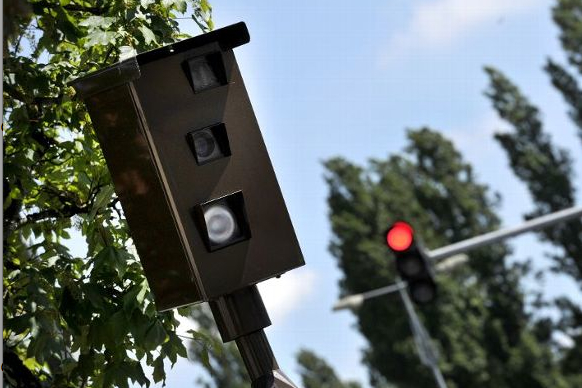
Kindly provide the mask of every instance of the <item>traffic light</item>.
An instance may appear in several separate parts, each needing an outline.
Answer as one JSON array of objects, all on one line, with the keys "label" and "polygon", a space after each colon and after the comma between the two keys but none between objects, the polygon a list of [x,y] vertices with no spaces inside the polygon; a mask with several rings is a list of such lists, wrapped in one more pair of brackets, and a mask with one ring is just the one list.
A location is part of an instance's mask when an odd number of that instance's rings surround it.
[{"label": "traffic light", "polygon": [[407,282],[411,297],[416,303],[423,304],[430,302],[436,297],[436,285],[433,272],[432,265],[422,246],[415,240],[414,231],[412,227],[406,222],[399,221],[393,224],[386,232],[386,241],[388,246],[392,251],[396,257],[396,264],[397,270],[401,278]]},{"label": "traffic light", "polygon": [[108,166],[158,309],[164,310],[197,302],[212,300],[303,265],[303,257],[232,49],[248,42],[250,38],[244,22],[233,25],[141,54],[73,82],[73,86],[86,105]]}]

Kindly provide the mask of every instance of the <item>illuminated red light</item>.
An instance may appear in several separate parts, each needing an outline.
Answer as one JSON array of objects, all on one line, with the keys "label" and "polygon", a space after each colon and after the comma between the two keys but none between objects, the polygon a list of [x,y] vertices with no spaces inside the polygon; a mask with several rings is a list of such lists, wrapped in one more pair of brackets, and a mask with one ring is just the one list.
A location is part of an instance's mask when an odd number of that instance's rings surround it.
[{"label": "illuminated red light", "polygon": [[414,233],[412,227],[408,224],[404,222],[396,222],[388,232],[387,235],[387,243],[390,248],[395,251],[404,251],[408,249],[411,245],[413,240],[413,235]]}]

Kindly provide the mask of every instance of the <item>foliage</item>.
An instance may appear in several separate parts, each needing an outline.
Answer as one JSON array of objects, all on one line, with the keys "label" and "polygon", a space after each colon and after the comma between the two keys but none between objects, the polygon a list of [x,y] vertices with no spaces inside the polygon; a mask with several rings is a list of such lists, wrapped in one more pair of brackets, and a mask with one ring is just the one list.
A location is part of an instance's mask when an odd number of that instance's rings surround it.
[{"label": "foliage", "polygon": [[557,0],[553,10],[553,17],[560,30],[560,40],[565,51],[568,57],[569,62],[582,74],[582,50],[580,46],[582,39],[582,30],[580,26],[582,23],[582,2],[579,0]]},{"label": "foliage", "polygon": [[[344,274],[341,284],[343,294],[357,293],[395,282],[395,270],[382,236],[389,222],[401,219],[411,220],[427,247],[441,246],[492,230],[500,225],[494,210],[497,200],[490,195],[486,186],[476,182],[472,170],[452,144],[438,133],[427,128],[408,132],[409,145],[403,155],[394,155],[385,160],[371,160],[366,169],[339,158],[334,158],[325,162],[333,236],[330,248]],[[469,264],[453,273],[439,277],[439,301],[421,310],[428,331],[435,339],[441,355],[441,366],[449,387],[566,387],[545,338],[539,338],[528,314],[519,280],[528,270],[527,264],[507,264],[509,250],[504,244],[472,251]],[[357,314],[359,329],[369,342],[364,357],[374,386],[380,386],[387,381],[401,387],[430,386],[434,383],[430,374],[419,362],[403,307],[397,300],[375,300],[364,304]]]},{"label": "foliage", "polygon": [[299,364],[300,368],[299,372],[302,380],[302,387],[307,388],[361,388],[361,384],[354,382],[342,382],[336,374],[332,367],[328,365],[325,361],[310,350],[302,349],[297,355],[297,360]]},{"label": "foliage", "polygon": [[[514,84],[500,72],[492,68],[486,68],[491,84],[487,94],[500,116],[516,128],[514,133],[499,133],[495,136],[506,152],[510,160],[510,164],[517,177],[526,183],[537,209],[527,216],[531,218],[570,207],[574,205],[574,188],[572,182],[572,162],[568,152],[553,145],[550,136],[544,132],[538,109],[529,102]],[[565,248],[562,256],[555,256],[556,270],[569,275],[577,281],[582,283],[582,238],[582,221],[575,221],[545,229],[542,233],[543,238]]]},{"label": "foliage", "polygon": [[[121,1],[38,0],[34,1],[10,0],[5,2],[3,49],[4,53],[4,231],[3,242],[4,264],[4,379],[9,386],[110,387],[128,387],[128,380],[149,386],[150,382],[142,369],[142,361],[154,368],[153,381],[165,380],[164,360],[174,364],[179,356],[186,357],[186,349],[174,331],[178,323],[172,312],[157,313],[141,266],[129,249],[132,245],[129,232],[84,106],[74,98],[74,92],[66,83],[82,75],[117,61],[122,46],[144,51],[186,37],[179,32],[176,17],[192,9],[197,23],[207,29],[212,28],[207,0]],[[78,231],[85,237],[87,254],[73,255],[67,247],[67,240]]]},{"label": "foliage", "polygon": [[[560,40],[568,58],[569,63],[578,71],[578,75],[582,75],[582,48],[580,44],[582,41],[582,1],[578,0],[558,0],[553,9],[553,18],[560,30]],[[582,91],[578,84],[575,76],[569,73],[564,66],[560,65],[549,59],[545,70],[547,71],[551,78],[553,84],[560,92],[569,106],[569,113],[578,128],[578,135],[582,141]]]},{"label": "foliage", "polygon": [[[219,336],[216,326],[207,306],[196,306],[191,309],[191,316],[199,325],[193,334],[199,343],[193,342],[189,350],[192,360],[203,365],[210,379],[200,378],[196,381],[198,385],[205,388],[248,388],[249,377],[237,347],[234,342],[223,344]],[[297,355],[297,360],[302,381],[302,387],[307,388],[361,388],[360,384],[353,382],[342,382],[332,367],[310,350],[301,350]]]},{"label": "foliage", "polygon": [[[535,210],[526,216],[527,218],[574,206],[575,191],[571,157],[568,151],[554,145],[549,134],[544,131],[538,108],[532,105],[515,84],[500,71],[492,68],[485,68],[490,80],[490,85],[486,93],[499,115],[513,127],[514,131],[495,134],[496,138],[506,152],[510,161],[510,166],[518,178],[527,186],[535,205]],[[568,107],[568,113],[576,128],[578,135],[582,141],[582,89],[579,83],[582,71],[582,0],[558,0],[552,11],[554,19],[560,30],[560,39],[573,71],[549,58],[544,68],[553,85],[561,94]],[[582,375],[579,367],[582,363],[582,311],[579,306],[568,298],[564,297],[554,301],[562,316],[557,324],[549,323],[547,331],[551,333],[558,329],[573,339],[573,346],[560,349],[562,355],[561,369],[571,386],[580,386],[582,382]],[[563,251],[551,256],[555,264],[554,271],[569,276],[582,287],[582,220],[572,220],[566,223],[541,231],[540,236]]]},{"label": "foliage", "polygon": [[[441,366],[450,386],[575,387],[582,385],[580,345],[582,341],[582,309],[567,297],[554,302],[563,316],[558,322],[529,313],[548,304],[539,293],[534,304],[527,306],[519,284],[520,278],[530,272],[527,264],[507,265],[508,248],[500,245],[471,253],[470,267],[439,279],[440,295],[438,303],[423,309],[424,320],[441,350]],[[408,132],[409,145],[404,156],[392,156],[386,161],[372,160],[364,169],[337,157],[326,162],[330,212],[334,237],[330,247],[345,275],[341,283],[343,293],[361,292],[393,281],[393,270],[378,239],[390,220],[411,219],[429,247],[443,245],[496,228],[499,222],[494,212],[495,204],[485,187],[474,181],[472,171],[448,141],[429,129]],[[502,72],[488,66],[490,85],[486,93],[499,115],[513,127],[514,131],[496,134],[496,138],[507,154],[512,170],[528,187],[536,208],[526,218],[538,216],[574,205],[575,192],[570,152],[554,145],[549,134],[544,130],[540,112]],[[401,309],[395,303],[366,303],[358,314],[360,329],[370,343],[364,358],[369,367],[372,383],[377,386],[388,380],[402,387],[430,385],[426,372],[418,368]],[[549,58],[545,70],[568,106],[568,112],[582,140],[582,92],[579,82],[582,71],[582,0],[558,0],[553,10],[554,19],[560,30],[560,39],[570,64],[578,74]],[[554,271],[567,275],[582,285],[582,222],[575,220],[541,232],[542,239],[562,249],[560,255],[553,255]],[[565,348],[552,341],[555,330],[560,330],[573,340],[574,346]],[[378,320],[391,323],[385,327],[377,327]]]},{"label": "foliage", "polygon": [[219,336],[216,326],[207,306],[197,306],[191,309],[191,317],[197,322],[199,326],[194,334],[200,343],[193,342],[189,350],[192,360],[201,363],[211,379],[210,381],[200,377],[197,382],[201,388],[248,388],[249,377],[241,356],[234,342],[223,344]]}]

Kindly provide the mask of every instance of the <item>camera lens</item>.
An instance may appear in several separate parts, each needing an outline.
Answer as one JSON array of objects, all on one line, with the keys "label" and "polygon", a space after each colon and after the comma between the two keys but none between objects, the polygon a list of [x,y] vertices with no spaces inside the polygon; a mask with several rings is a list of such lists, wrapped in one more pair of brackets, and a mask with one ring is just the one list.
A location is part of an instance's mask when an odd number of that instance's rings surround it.
[{"label": "camera lens", "polygon": [[210,156],[214,151],[216,147],[216,142],[212,134],[207,131],[201,131],[194,134],[194,145],[196,153],[199,158],[206,158]]},{"label": "camera lens", "polygon": [[205,57],[200,57],[192,59],[188,63],[190,70],[192,84],[196,93],[222,85],[216,74],[211,63],[211,57],[207,56]]},{"label": "camera lens", "polygon": [[213,205],[204,211],[204,216],[207,228],[208,236],[211,242],[215,244],[221,244],[226,242],[230,239],[233,238],[236,233],[237,229],[235,218],[231,210],[223,205]]}]

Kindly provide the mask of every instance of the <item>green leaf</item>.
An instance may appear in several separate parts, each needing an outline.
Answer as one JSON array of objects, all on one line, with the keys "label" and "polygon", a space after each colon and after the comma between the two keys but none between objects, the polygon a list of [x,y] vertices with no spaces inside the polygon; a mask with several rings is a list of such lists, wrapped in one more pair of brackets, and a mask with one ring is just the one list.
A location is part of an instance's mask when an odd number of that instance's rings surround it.
[{"label": "green leaf", "polygon": [[80,26],[88,27],[90,29],[94,29],[98,28],[103,30],[108,28],[115,22],[116,18],[114,17],[93,16],[89,16],[89,17],[79,23]]},{"label": "green leaf", "polygon": [[31,315],[29,314],[23,314],[23,315],[10,318],[4,318],[4,328],[12,331],[17,334],[24,332],[30,325]]},{"label": "green leaf", "polygon": [[114,193],[114,189],[112,185],[107,185],[100,189],[100,190],[96,196],[92,209],[88,216],[89,221],[93,220],[96,214],[106,207],[109,203]]},{"label": "green leaf", "polygon": [[200,351],[200,359],[202,363],[206,368],[210,369],[211,367],[209,354],[209,350],[205,345]]},{"label": "green leaf", "polygon": [[50,333],[45,331],[40,331],[37,337],[32,338],[27,349],[27,357],[32,359],[32,357],[36,359],[40,362],[44,362],[44,361],[48,355],[45,351],[49,342],[50,338]]},{"label": "green leaf", "polygon": [[212,9],[208,1],[206,0],[201,0],[200,3],[200,7],[203,12],[207,13],[211,11]]},{"label": "green leaf", "polygon": [[155,0],[140,0],[140,3],[143,8],[147,8],[150,5],[155,3]]},{"label": "green leaf", "polygon": [[108,335],[106,339],[106,343],[109,348],[114,348],[123,342],[128,331],[128,321],[125,315],[123,310],[119,310],[109,317],[106,323],[106,331]]},{"label": "green leaf", "polygon": [[170,332],[169,335],[169,339],[168,344],[173,348],[177,355],[186,358],[188,357],[187,352],[187,350],[182,341],[175,332]]},{"label": "green leaf", "polygon": [[167,333],[164,327],[160,321],[157,318],[150,327],[145,335],[144,342],[143,346],[148,349],[153,349],[160,345],[164,343],[168,337]]},{"label": "green leaf", "polygon": [[145,375],[142,367],[140,363],[133,360],[125,363],[124,368],[126,372],[128,377],[135,383],[149,387],[150,382]]},{"label": "green leaf", "polygon": [[163,351],[171,362],[172,367],[177,361],[178,356],[187,358],[187,351],[183,344],[181,340],[176,334],[175,332],[168,332],[169,338],[167,342],[162,345],[162,349]]},{"label": "green leaf", "polygon": [[162,0],[162,4],[163,6],[168,8],[173,7],[175,6],[177,10],[181,13],[185,13],[187,9],[187,4],[185,0]]},{"label": "green leaf", "polygon": [[145,43],[149,45],[152,42],[156,43],[156,38],[154,33],[148,28],[144,26],[140,26],[139,29],[144,37]]},{"label": "green leaf", "polygon": [[95,357],[94,352],[90,352],[92,353],[80,354],[77,365],[75,369],[72,373],[74,375],[76,374],[82,378],[86,376],[90,376],[93,372],[95,368]]},{"label": "green leaf", "polygon": [[153,366],[154,368],[153,375],[153,379],[155,383],[159,382],[163,380],[165,380],[166,376],[164,368],[163,357],[160,356],[154,360]]},{"label": "green leaf", "polygon": [[113,43],[117,34],[116,32],[98,30],[94,30],[94,31],[87,35],[86,39],[87,39],[84,45],[85,48],[90,48],[97,45],[103,45],[105,46]]},{"label": "green leaf", "polygon": [[91,276],[95,277],[101,275],[105,276],[113,270],[116,272],[118,278],[122,279],[128,268],[128,263],[131,259],[131,256],[125,251],[112,246],[107,246],[100,251],[94,258],[94,269]]},{"label": "green leaf", "polygon": [[76,20],[62,7],[57,7],[57,19],[56,17],[57,24],[57,28],[61,30],[69,41],[74,42],[82,35],[76,25]]},{"label": "green leaf", "polygon": [[82,285],[82,290],[84,295],[97,310],[104,310],[106,305],[106,296],[102,287],[96,284],[91,283],[87,283]]},{"label": "green leaf", "polygon": [[176,7],[178,11],[179,12],[183,14],[187,11],[187,2],[184,0],[179,0],[175,2]]},{"label": "green leaf", "polygon": [[148,286],[145,280],[131,287],[128,291],[123,297],[123,307],[126,314],[130,315],[134,309],[141,309],[144,305],[145,299],[148,293]]}]

